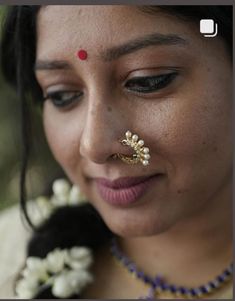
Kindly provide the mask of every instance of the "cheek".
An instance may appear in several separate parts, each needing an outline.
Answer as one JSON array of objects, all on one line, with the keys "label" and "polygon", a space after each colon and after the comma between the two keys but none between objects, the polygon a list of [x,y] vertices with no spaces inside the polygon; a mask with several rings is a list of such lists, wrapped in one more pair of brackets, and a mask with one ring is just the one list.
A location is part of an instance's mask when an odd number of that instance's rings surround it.
[{"label": "cheek", "polygon": [[155,104],[150,107],[149,113],[144,114],[148,117],[149,136],[151,136],[152,146],[156,155],[159,155],[167,165],[167,170],[171,177],[175,177],[180,186],[191,181],[203,181],[219,173],[223,176],[231,168],[232,152],[232,98],[231,94],[232,90],[231,86],[228,81],[219,79],[210,79],[202,78],[207,84],[207,90],[201,81],[195,81],[190,84],[183,90],[172,97]]},{"label": "cheek", "polygon": [[[232,100],[232,86],[230,69],[222,65],[217,68],[221,67],[221,71],[211,68],[210,67],[212,63],[208,63],[208,67],[205,62],[205,67],[200,66],[194,70],[191,78],[185,86],[181,93],[178,94],[177,97],[172,116],[168,116],[168,121],[171,117],[173,125],[172,132],[174,133],[173,140],[178,142],[177,147],[181,148],[185,146],[185,151],[191,153],[195,153],[207,151],[211,152],[212,154],[224,144],[225,150],[231,149],[231,142]],[[170,136],[170,132],[166,134]]]},{"label": "cheek", "polygon": [[44,128],[48,143],[51,150],[57,162],[61,165],[65,172],[71,174],[76,167],[80,160],[79,145],[80,138],[81,128],[78,122],[70,122],[69,115],[62,113],[57,112],[52,108],[50,104],[45,103],[43,113],[43,120]]}]

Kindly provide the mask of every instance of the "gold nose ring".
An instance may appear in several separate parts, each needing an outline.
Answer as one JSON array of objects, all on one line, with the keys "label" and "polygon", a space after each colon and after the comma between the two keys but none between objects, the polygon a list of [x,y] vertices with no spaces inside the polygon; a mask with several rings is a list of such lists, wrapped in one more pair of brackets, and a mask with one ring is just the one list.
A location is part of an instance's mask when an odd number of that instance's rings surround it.
[{"label": "gold nose ring", "polygon": [[129,156],[118,153],[116,154],[118,158],[119,158],[124,162],[128,164],[134,164],[141,163],[145,166],[149,165],[150,154],[149,153],[149,148],[145,146],[144,145],[144,140],[140,139],[139,139],[138,135],[134,134],[133,134],[128,130],[125,134],[125,139],[118,140],[125,146],[129,146],[134,150],[133,154]]}]

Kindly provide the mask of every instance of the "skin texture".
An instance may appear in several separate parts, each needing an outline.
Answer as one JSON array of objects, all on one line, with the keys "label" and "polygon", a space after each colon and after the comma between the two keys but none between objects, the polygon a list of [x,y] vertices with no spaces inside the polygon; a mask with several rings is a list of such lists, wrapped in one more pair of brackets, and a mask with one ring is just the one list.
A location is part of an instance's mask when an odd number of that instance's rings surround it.
[{"label": "skin texture", "polygon": [[[46,6],[39,12],[38,23],[37,60],[64,60],[70,67],[53,70],[37,70],[36,75],[45,95],[50,91],[83,91],[82,97],[69,108],[61,109],[53,105],[50,99],[45,100],[43,111],[43,119],[45,131],[49,145],[56,159],[73,183],[78,184],[112,231],[120,236],[121,247],[150,274],[155,270],[163,273],[172,282],[187,285],[198,285],[212,278],[230,263],[232,254],[232,219],[231,215],[232,201],[232,81],[231,62],[223,41],[218,37],[211,39],[203,38],[199,31],[199,25],[184,22],[173,16],[164,14],[160,10],[154,15],[144,13],[134,7],[122,6]],[[152,175],[156,173],[163,173],[162,179],[154,185],[133,205],[120,208],[105,203],[97,192],[94,178],[103,177],[112,180],[122,177],[130,177]],[[149,46],[110,61],[104,60],[103,53],[108,48],[120,45],[132,39],[156,32],[162,34],[175,34],[185,39],[186,44]],[[151,151],[150,166],[144,167],[140,164],[131,166],[110,157],[116,153],[129,154],[129,149],[121,145],[117,140],[129,129],[140,136]],[[139,94],[127,90],[124,83],[136,76],[151,76],[176,71],[179,75],[166,87],[153,93]],[[86,61],[79,60],[76,56],[78,49],[85,49],[89,55]],[[103,287],[101,295],[110,297]],[[123,292],[128,284],[127,280],[122,285]],[[188,275],[187,270],[193,270],[193,275]],[[121,272],[114,269],[117,276]],[[159,260],[152,261],[157,255]],[[117,298],[120,291],[117,287]]]}]

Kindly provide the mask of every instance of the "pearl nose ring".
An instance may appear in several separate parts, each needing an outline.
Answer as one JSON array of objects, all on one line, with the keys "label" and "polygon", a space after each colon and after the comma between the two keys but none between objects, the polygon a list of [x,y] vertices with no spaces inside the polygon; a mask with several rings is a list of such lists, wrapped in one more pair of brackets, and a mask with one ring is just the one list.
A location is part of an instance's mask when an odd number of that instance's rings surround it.
[{"label": "pearl nose ring", "polygon": [[144,146],[144,140],[140,139],[139,139],[138,135],[134,134],[133,134],[128,129],[125,134],[125,139],[118,140],[125,146],[131,147],[133,149],[134,153],[130,156],[119,153],[115,154],[118,158],[119,158],[124,162],[128,164],[134,164],[141,163],[145,166],[149,165],[150,156],[149,149],[148,147]]}]

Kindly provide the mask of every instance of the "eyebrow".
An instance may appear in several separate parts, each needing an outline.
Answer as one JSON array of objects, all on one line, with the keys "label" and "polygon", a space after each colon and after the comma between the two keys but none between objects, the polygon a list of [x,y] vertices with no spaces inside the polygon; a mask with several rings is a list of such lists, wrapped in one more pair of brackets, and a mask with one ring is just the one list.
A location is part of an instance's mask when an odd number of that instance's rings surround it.
[{"label": "eyebrow", "polygon": [[182,37],[178,35],[174,34],[167,34],[153,33],[130,41],[119,46],[115,46],[111,48],[104,51],[101,56],[106,61],[111,61],[119,58],[120,57],[150,46],[154,46],[159,45],[157,46],[170,45],[180,45],[184,46],[188,44],[188,41]]},{"label": "eyebrow", "polygon": [[[105,62],[109,62],[117,59],[123,56],[134,52],[147,47],[152,46],[177,45],[182,46],[186,46],[189,41],[180,36],[175,34],[167,34],[154,33],[152,34],[146,35],[127,42],[121,45],[112,47],[106,50],[101,53],[101,57]],[[67,61],[59,60],[48,61],[46,60],[38,60],[35,64],[34,71],[41,70],[65,70],[72,69],[70,65]]]},{"label": "eyebrow", "polygon": [[60,70],[71,69],[71,67],[69,63],[65,61],[58,60],[53,61],[41,60],[37,60],[35,64],[34,69],[35,71],[40,70]]}]

